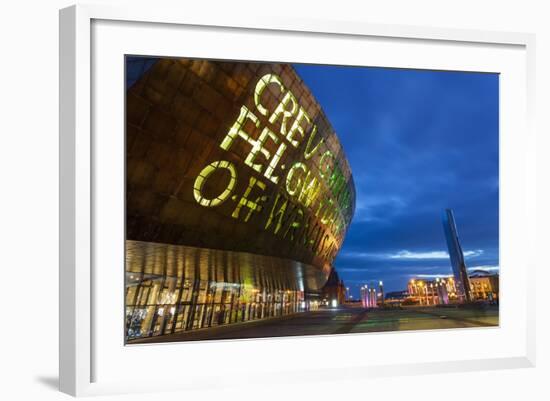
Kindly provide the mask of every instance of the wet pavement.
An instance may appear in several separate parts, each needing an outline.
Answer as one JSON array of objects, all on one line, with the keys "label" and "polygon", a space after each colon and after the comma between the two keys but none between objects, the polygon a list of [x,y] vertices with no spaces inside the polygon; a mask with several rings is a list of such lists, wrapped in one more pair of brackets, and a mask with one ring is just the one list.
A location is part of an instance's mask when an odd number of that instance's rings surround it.
[{"label": "wet pavement", "polygon": [[129,344],[184,341],[209,340],[313,335],[359,333],[393,331],[444,329],[499,326],[498,307],[494,306],[481,308],[431,307],[404,307],[400,309],[373,309],[367,310],[357,305],[345,305],[335,309],[323,309],[311,312],[304,312],[280,318],[253,321],[193,331],[143,339],[133,340]]}]

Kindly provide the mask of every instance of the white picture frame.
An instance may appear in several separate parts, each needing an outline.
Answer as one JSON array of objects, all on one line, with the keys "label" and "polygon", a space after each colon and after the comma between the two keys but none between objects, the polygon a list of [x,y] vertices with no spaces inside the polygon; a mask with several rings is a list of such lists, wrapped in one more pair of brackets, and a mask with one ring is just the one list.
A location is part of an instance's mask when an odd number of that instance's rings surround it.
[{"label": "white picture frame", "polygon": [[[461,358],[443,356],[424,358],[415,353],[405,355],[398,349],[403,335],[398,333],[346,335],[346,344],[359,350],[361,342],[382,343],[389,337],[396,343],[395,351],[356,360],[335,357],[327,368],[318,368],[318,361],[287,369],[276,362],[271,366],[262,366],[256,361],[253,368],[238,364],[258,380],[325,380],[329,378],[360,378],[394,374],[445,372],[535,366],[535,317],[533,308],[527,306],[535,300],[535,283],[526,277],[534,275],[536,261],[533,256],[522,257],[527,261],[521,271],[509,269],[518,254],[534,255],[529,251],[535,242],[535,136],[532,124],[534,93],[534,34],[492,32],[393,25],[380,25],[351,21],[304,20],[271,16],[229,15],[187,13],[185,9],[175,10],[78,5],[60,11],[60,390],[74,396],[165,390],[199,389],[208,377],[202,369],[188,370],[183,379],[150,376],[149,382],[123,372],[138,360],[160,360],[183,350],[191,358],[201,352],[256,355],[266,351],[274,361],[286,352],[302,352],[308,357],[318,347],[342,347],[342,336],[224,341],[189,344],[174,344],[124,348],[122,336],[109,331],[122,323],[104,313],[108,304],[122,308],[116,282],[103,270],[107,260],[120,263],[120,277],[123,270],[122,259],[101,247],[112,238],[98,235],[108,221],[120,221],[122,203],[105,211],[105,194],[120,184],[120,174],[114,173],[112,182],[103,180],[107,170],[118,171],[111,163],[117,155],[122,138],[106,151],[106,144],[93,135],[103,121],[123,133],[122,116],[110,118],[104,111],[102,82],[116,83],[112,91],[123,91],[121,70],[107,79],[103,73],[122,52],[140,54],[146,46],[158,46],[158,55],[174,56],[175,42],[156,40],[185,34],[204,39],[203,50],[187,48],[194,55],[208,56],[209,45],[214,46],[213,34],[240,37],[247,45],[243,53],[235,54],[238,49],[226,49],[226,57],[243,58],[253,49],[255,59],[262,60],[274,55],[278,60],[303,57],[301,61],[322,62],[336,55],[300,55],[299,41],[339,40],[345,53],[348,42],[355,46],[372,45],[373,55],[383,47],[399,46],[410,56],[411,62],[403,62],[403,54],[386,54],[377,65],[406,68],[476,69],[502,73],[505,89],[501,95],[501,256],[502,286],[501,327],[489,330],[447,333],[407,333],[407,340],[444,345],[446,341],[471,341],[484,337],[494,348],[471,349]],[[276,55],[277,49],[254,49],[254,35],[261,35],[266,42],[278,40],[285,44],[285,52]],[[474,59],[493,49],[495,57],[489,64],[475,64]],[[216,376],[219,386],[234,386],[234,381],[215,372],[206,371]],[[435,61],[426,56],[435,49],[439,50]],[[359,54],[349,62],[364,65]],[[114,113],[124,106],[115,101]],[[458,63],[456,55],[462,52],[465,58]],[[506,291],[514,285],[514,295]],[[147,44],[145,38],[156,38]],[[519,233],[509,232],[513,226]],[[98,287],[102,288],[99,300]]]}]

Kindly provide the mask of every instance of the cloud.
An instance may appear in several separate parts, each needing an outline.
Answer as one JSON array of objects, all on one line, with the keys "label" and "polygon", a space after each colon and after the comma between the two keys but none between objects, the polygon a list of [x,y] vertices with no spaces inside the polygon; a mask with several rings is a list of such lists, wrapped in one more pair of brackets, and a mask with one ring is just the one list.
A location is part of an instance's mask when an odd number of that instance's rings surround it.
[{"label": "cloud", "polygon": [[[478,270],[491,271],[499,271],[499,266],[497,265],[482,265],[478,266],[474,266],[466,268],[470,272]],[[413,276],[415,277],[422,278],[443,278],[450,277],[453,275],[451,274],[417,274]]]},{"label": "cloud", "polygon": [[[448,252],[444,251],[415,252],[411,252],[407,250],[403,250],[391,255],[390,253],[389,258],[392,259],[421,259],[423,260],[446,259],[450,258]],[[465,258],[477,257],[483,254],[483,250],[473,250],[471,251],[464,251],[463,253]]]},{"label": "cloud", "polygon": [[407,209],[408,202],[405,198],[395,195],[378,195],[366,192],[359,186],[357,186],[357,192],[356,206],[354,218],[355,222],[366,222],[385,221]]},{"label": "cloud", "polygon": [[479,250],[468,251],[464,251],[463,253],[465,258],[474,257],[476,257],[481,255],[485,252],[483,250],[477,249]]},{"label": "cloud", "polygon": [[[341,253],[343,257],[352,258],[375,259],[404,260],[430,260],[449,259],[449,252],[440,250],[432,251],[417,251],[401,250],[393,253],[378,253],[358,252],[350,251]],[[469,250],[463,252],[465,258],[473,258],[481,255],[485,252],[480,249],[476,250]]]},{"label": "cloud", "polygon": [[407,250],[403,250],[393,254],[388,255],[388,258],[393,259],[449,259],[449,254],[445,251],[440,251],[418,252],[411,252]]},{"label": "cloud", "polygon": [[452,277],[452,274],[416,274],[418,275],[414,275],[414,277],[421,278],[428,278],[426,279],[433,278],[443,278]]},{"label": "cloud", "polygon": [[370,272],[370,273],[379,271],[379,269],[375,269],[362,267],[339,267],[338,266],[337,271],[341,273],[342,272],[352,273],[359,272],[363,273],[366,271]]},{"label": "cloud", "polygon": [[491,271],[499,271],[500,269],[501,268],[497,265],[482,265],[480,266],[475,266],[467,267],[467,270],[470,271],[480,270]]}]

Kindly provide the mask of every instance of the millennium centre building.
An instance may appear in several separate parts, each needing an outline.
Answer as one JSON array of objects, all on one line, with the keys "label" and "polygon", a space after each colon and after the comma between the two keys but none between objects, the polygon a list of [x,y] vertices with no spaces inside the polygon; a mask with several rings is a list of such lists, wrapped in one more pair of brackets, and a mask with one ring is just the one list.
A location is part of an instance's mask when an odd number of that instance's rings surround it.
[{"label": "millennium centre building", "polygon": [[126,238],[125,284],[126,310],[125,336],[128,341],[287,315],[317,308],[319,295],[331,272],[333,261],[341,246],[354,213],[355,189],[350,167],[335,132],[319,104],[291,65],[287,64],[134,57],[126,57]]}]

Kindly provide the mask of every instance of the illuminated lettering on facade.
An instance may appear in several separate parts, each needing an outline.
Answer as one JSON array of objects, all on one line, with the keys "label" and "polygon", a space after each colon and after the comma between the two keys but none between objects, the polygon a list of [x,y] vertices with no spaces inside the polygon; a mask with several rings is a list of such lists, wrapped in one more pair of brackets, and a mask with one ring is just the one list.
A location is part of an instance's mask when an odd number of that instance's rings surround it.
[{"label": "illuminated lettering on facade", "polygon": [[[349,191],[346,178],[337,162],[337,156],[329,149],[324,137],[319,138],[317,126],[293,93],[285,87],[281,78],[274,74],[264,74],[256,84],[254,91],[254,110],[242,104],[238,115],[219,145],[225,151],[240,152],[244,149],[249,153],[240,155],[252,172],[247,184],[241,195],[235,193],[237,185],[237,175],[235,167],[231,162],[222,160],[213,162],[206,166],[195,179],[193,191],[195,200],[203,207],[219,207],[229,198],[236,203],[230,217],[247,223],[256,215],[265,220],[261,225],[263,229],[297,244],[305,245],[314,252],[329,259],[333,258],[343,238],[342,228],[348,226],[352,212],[352,195]],[[214,198],[206,198],[203,192],[206,182],[213,173],[221,169],[230,173],[224,190]],[[276,196],[268,196],[264,193],[268,184],[277,186]],[[243,142],[235,145],[238,140],[246,142],[246,149],[242,147]],[[296,148],[289,157],[288,149]]]},{"label": "illuminated lettering on facade", "polygon": [[[216,161],[204,167],[195,180],[194,187],[194,196],[196,201],[201,205],[207,207],[214,207],[224,202],[231,194],[235,186],[237,178],[237,174],[234,165],[227,161]],[[230,174],[230,180],[225,190],[218,196],[212,199],[206,199],[202,194],[203,187],[206,181],[212,174],[219,169],[227,169]]]}]

